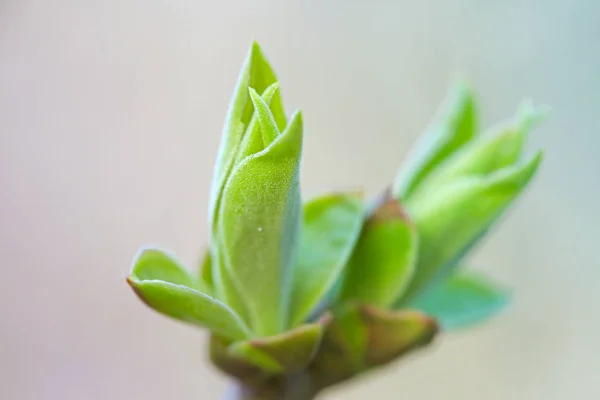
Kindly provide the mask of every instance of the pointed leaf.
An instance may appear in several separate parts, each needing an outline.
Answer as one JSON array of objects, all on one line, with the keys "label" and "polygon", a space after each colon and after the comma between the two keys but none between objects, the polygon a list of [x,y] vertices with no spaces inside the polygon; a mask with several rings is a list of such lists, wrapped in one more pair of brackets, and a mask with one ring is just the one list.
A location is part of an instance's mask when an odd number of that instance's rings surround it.
[{"label": "pointed leaf", "polygon": [[153,280],[159,280],[181,285],[200,290],[204,290],[204,288],[199,280],[194,277],[181,261],[176,258],[172,253],[166,250],[150,246],[142,246],[135,255],[131,273],[132,278],[140,281]]},{"label": "pointed leaf", "polygon": [[489,280],[477,274],[462,271],[451,276],[447,279],[424,293],[411,305],[436,318],[444,329],[449,330],[464,328],[482,322],[498,313],[508,304],[508,294]]},{"label": "pointed leaf", "polygon": [[335,282],[338,278],[349,258],[360,233],[364,216],[363,204],[360,197],[352,194],[335,194],[319,197],[308,202],[304,205],[302,234],[298,262],[294,270],[294,278],[292,286],[291,317],[291,327],[295,326],[304,321]]},{"label": "pointed leaf", "polygon": [[346,268],[346,273],[341,291],[340,302],[355,301],[373,305],[384,306],[392,304],[402,293],[407,286],[413,274],[418,246],[418,240],[415,228],[400,203],[388,195],[381,205],[377,208],[364,225],[361,235]]},{"label": "pointed leaf", "polygon": [[523,165],[510,166],[484,177],[467,177],[441,187],[429,197],[411,205],[411,214],[417,226],[420,239],[418,263],[415,274],[407,292],[404,296],[402,304],[413,298],[433,280],[443,279],[457,263],[514,201],[525,188],[535,173],[542,158],[542,153],[540,152]]},{"label": "pointed leaf", "polygon": [[[261,96],[257,96],[261,101],[253,100],[253,104],[257,104],[261,109],[255,109],[255,113],[253,114],[235,160],[234,166],[237,165],[250,155],[255,154],[265,149],[272,142],[271,137],[273,133],[266,135],[267,142],[264,138],[262,125],[266,123],[263,119],[268,118],[273,116],[269,107],[278,92],[279,84],[276,82],[265,89]],[[270,125],[270,129],[276,129],[275,138],[279,133],[274,121],[270,121],[274,125]],[[250,93],[257,93],[254,89],[249,88]]]},{"label": "pointed leaf", "polygon": [[[248,91],[249,86],[261,93],[270,86],[278,81],[272,68],[257,42],[254,42],[242,66],[230,103],[225,122],[214,172],[213,183],[211,188],[210,217],[211,224],[215,223],[217,205],[227,178],[231,171],[241,143],[251,120],[254,110]],[[280,93],[276,92],[271,103],[271,109],[281,131],[286,127],[286,119]]]},{"label": "pointed leaf", "polygon": [[[150,249],[139,252],[134,262],[133,270],[127,281],[142,301],[155,310],[167,316],[192,324],[207,328],[216,334],[231,340],[242,340],[250,337],[250,332],[239,316],[223,303],[197,290],[197,283],[188,272],[184,270],[179,262],[170,255],[155,249]],[[161,279],[170,279],[166,281]]]},{"label": "pointed leaf", "polygon": [[519,112],[513,121],[494,128],[494,133],[482,136],[466,145],[450,157],[433,172],[416,191],[410,200],[410,203],[416,203],[438,189],[442,185],[462,177],[482,175],[487,175],[498,170],[516,163],[520,158],[524,149],[527,135],[534,126],[542,120],[543,110],[536,110],[528,106],[522,105]]},{"label": "pointed leaf", "polygon": [[231,347],[231,353],[243,358],[247,361],[264,369],[269,372],[286,373],[294,373],[303,370],[313,358],[320,344],[323,331],[323,323],[316,323],[301,326],[295,329],[278,335],[265,338],[234,343]]},{"label": "pointed leaf", "polygon": [[300,231],[301,204],[299,188],[299,171],[302,146],[302,119],[300,113],[296,113],[285,131],[262,152],[249,156],[236,166],[224,190],[219,219],[219,233],[224,265],[240,288],[240,292],[246,303],[253,329],[262,337],[279,333],[284,329],[289,299],[288,288],[291,270],[295,263]]},{"label": "pointed leaf", "polygon": [[[213,291],[218,299],[225,302],[241,316],[246,321],[250,321],[245,300],[240,292],[241,290],[241,285],[231,273],[231,271],[226,270],[224,264],[224,258],[221,254],[223,251],[221,241],[218,232],[218,225],[214,226],[211,252],[211,256],[213,260],[212,266],[211,277],[214,280],[213,285]],[[261,130],[261,126],[258,120],[258,113],[254,113],[251,118],[250,122],[235,159],[235,165],[241,163],[244,159],[265,149]],[[273,83],[264,90],[262,97],[265,103],[269,104],[274,100],[279,86],[278,83]],[[220,207],[221,201],[219,198],[216,205],[218,211]]]},{"label": "pointed leaf", "polygon": [[277,137],[280,133],[273,115],[269,108],[269,104],[251,87],[249,90],[255,109],[258,121],[262,135],[261,136],[265,147],[271,144]]},{"label": "pointed leaf", "polygon": [[474,94],[465,84],[457,84],[445,101],[440,111],[440,115],[416,144],[414,150],[408,157],[398,173],[394,186],[394,198],[408,199],[421,182],[447,158],[456,151],[471,140],[475,136],[477,128],[477,113]]}]

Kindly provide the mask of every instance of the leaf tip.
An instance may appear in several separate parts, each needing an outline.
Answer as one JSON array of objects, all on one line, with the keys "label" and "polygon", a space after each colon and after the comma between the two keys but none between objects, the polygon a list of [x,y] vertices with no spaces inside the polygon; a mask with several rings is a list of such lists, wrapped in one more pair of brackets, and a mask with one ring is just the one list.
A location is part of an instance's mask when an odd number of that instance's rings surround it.
[{"label": "leaf tip", "polygon": [[408,212],[401,202],[392,195],[392,190],[389,186],[379,197],[374,203],[369,214],[370,214],[368,222],[375,223],[382,221],[395,220],[401,220],[411,227],[415,226]]}]

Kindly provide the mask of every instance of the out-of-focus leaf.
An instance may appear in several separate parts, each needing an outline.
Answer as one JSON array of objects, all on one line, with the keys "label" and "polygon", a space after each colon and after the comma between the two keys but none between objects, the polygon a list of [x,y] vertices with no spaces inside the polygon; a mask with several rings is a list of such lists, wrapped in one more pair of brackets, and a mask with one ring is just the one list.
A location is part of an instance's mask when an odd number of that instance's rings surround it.
[{"label": "out-of-focus leaf", "polygon": [[520,107],[520,111],[513,121],[494,128],[493,133],[481,136],[466,145],[450,157],[425,180],[410,199],[409,204],[418,203],[435,191],[442,185],[462,177],[486,175],[516,163],[522,155],[527,135],[534,126],[541,121],[545,114],[543,109],[537,110],[526,103]]},{"label": "out-of-focus leaf", "polygon": [[142,249],[135,258],[132,271],[127,281],[141,300],[158,312],[181,321],[203,327],[224,338],[232,340],[242,340],[251,337],[250,331],[238,315],[225,304],[199,291],[199,281],[181,266],[181,263],[168,253],[155,249]]},{"label": "out-of-focus leaf", "polygon": [[472,176],[460,179],[441,187],[434,193],[411,206],[411,215],[417,226],[420,240],[418,261],[414,276],[407,291],[403,297],[401,304],[405,304],[417,295],[433,280],[443,279],[468,251],[524,190],[535,173],[543,157],[540,151],[526,163],[505,168],[486,176]]},{"label": "out-of-focus leaf", "polygon": [[422,181],[448,157],[467,143],[475,136],[477,129],[477,114],[475,97],[471,89],[461,82],[454,86],[440,110],[439,115],[416,144],[413,152],[409,155],[399,171],[395,181],[393,193],[395,198],[408,199]]},{"label": "out-of-focus leaf", "polygon": [[370,366],[376,366],[388,363],[396,359],[400,356],[416,348],[429,344],[438,331],[437,322],[432,318],[419,312],[409,310],[395,311],[389,311],[372,307],[362,307],[362,314],[367,330],[367,350],[365,356],[366,363]]},{"label": "out-of-focus leaf", "polygon": [[283,331],[287,318],[291,272],[295,263],[300,233],[301,205],[299,179],[299,171],[302,146],[302,118],[299,112],[293,116],[289,125],[266,149],[243,160],[232,173],[223,192],[218,229],[224,265],[240,288],[240,292],[246,304],[253,329],[260,336],[270,336]]},{"label": "out-of-focus leaf", "polygon": [[292,327],[301,323],[315,307],[338,278],[350,256],[360,232],[364,216],[364,212],[361,197],[353,194],[335,194],[319,197],[308,202],[304,205],[303,223],[298,262],[294,270],[294,277],[292,285],[292,294],[290,323]]},{"label": "out-of-focus leaf", "polygon": [[451,276],[439,284],[426,291],[410,305],[436,318],[442,327],[447,330],[465,328],[490,318],[502,310],[508,304],[508,293],[487,279],[477,274],[462,271]]},{"label": "out-of-focus leaf", "polygon": [[[253,381],[257,381],[264,377],[264,369],[261,368],[254,363],[248,362],[245,358],[241,358],[232,354],[230,350],[231,341],[223,339],[215,335],[211,335],[209,343],[209,356],[212,363],[226,374],[237,378],[241,380]],[[281,370],[278,366],[275,370]],[[270,365],[269,361],[266,362]]]},{"label": "out-of-focus leaf", "polygon": [[331,321],[326,325],[321,345],[311,365],[311,371],[323,380],[322,384],[326,386],[341,382],[366,369],[365,360],[364,360],[367,342],[367,329],[359,309],[355,304],[337,310]]},{"label": "out-of-focus leaf", "polygon": [[354,304],[348,306],[337,312],[325,330],[321,346],[310,367],[310,371],[320,378],[322,386],[328,386],[340,383],[371,368],[386,364],[411,351],[430,343],[438,330],[437,322],[432,318],[420,312],[408,310],[396,311],[390,311],[376,307]]},{"label": "out-of-focus leaf", "polygon": [[260,339],[238,342],[231,345],[230,352],[236,356],[271,373],[293,373],[298,372],[305,368],[313,358],[320,344],[324,326],[320,323],[315,323],[301,326],[285,333]]},{"label": "out-of-focus leaf", "polygon": [[342,286],[339,302],[357,302],[380,306],[387,306],[393,303],[402,293],[409,283],[414,270],[418,248],[418,239],[415,227],[409,218],[400,202],[388,196],[368,219],[364,226],[353,253],[346,268],[346,272]]}]

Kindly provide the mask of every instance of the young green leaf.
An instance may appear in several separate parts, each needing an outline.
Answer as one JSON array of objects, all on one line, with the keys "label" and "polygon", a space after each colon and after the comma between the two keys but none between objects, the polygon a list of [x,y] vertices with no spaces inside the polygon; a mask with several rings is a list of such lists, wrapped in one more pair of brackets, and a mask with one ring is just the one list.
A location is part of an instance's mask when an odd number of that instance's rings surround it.
[{"label": "young green leaf", "polygon": [[508,294],[486,278],[472,272],[461,272],[453,275],[425,292],[410,305],[436,318],[442,327],[447,330],[451,330],[465,328],[484,321],[501,311],[508,303]]},{"label": "young green leaf", "polygon": [[389,306],[400,295],[407,286],[413,274],[418,246],[418,239],[414,225],[409,219],[402,205],[396,200],[388,197],[374,212],[369,218],[365,224],[357,244],[346,268],[346,272],[340,295],[340,302],[354,301],[379,306]]},{"label": "young green leaf", "polygon": [[[260,109],[256,109],[251,119],[235,160],[234,165],[238,165],[242,160],[265,149],[270,144],[279,133],[279,131],[275,124],[270,125],[271,130],[275,130],[276,133],[269,132],[264,136],[262,124],[265,124],[265,119],[274,118],[269,107],[279,89],[279,83],[272,83],[262,94],[262,96],[257,96],[260,100],[253,100],[253,104],[258,102]],[[250,87],[248,92],[257,94],[257,92]],[[269,138],[273,135],[273,140]]]},{"label": "young green leaf", "polygon": [[[240,293],[240,285],[230,271],[224,270],[224,259],[221,254],[223,250],[217,230],[219,226],[215,226],[213,232],[212,246],[211,250],[213,259],[211,277],[216,283],[213,284],[213,289],[217,297],[223,301],[236,311],[245,321],[249,321],[249,318],[245,300]],[[244,159],[265,149],[265,145],[263,141],[261,126],[259,122],[259,115],[255,112],[252,116],[235,159],[235,165],[241,163]],[[264,90],[262,97],[264,103],[271,104],[278,90],[278,83],[273,83]],[[220,208],[221,200],[219,199],[216,205],[217,210]]]},{"label": "young green leaf", "polygon": [[155,247],[149,246],[142,246],[135,255],[130,276],[133,279],[141,281],[154,280],[159,280],[181,285],[200,290],[205,290],[200,281],[194,277],[186,267],[169,251]]},{"label": "young green leaf", "polygon": [[487,176],[473,176],[460,179],[443,186],[426,198],[411,205],[411,214],[417,226],[420,239],[418,263],[413,279],[401,302],[404,304],[422,291],[431,280],[443,278],[449,271],[480,238],[513,202],[526,187],[535,173],[542,158],[540,151],[526,163],[522,165],[513,165],[495,172]]},{"label": "young green leaf", "polygon": [[324,326],[320,323],[314,323],[301,326],[285,333],[261,339],[256,339],[234,343],[230,347],[230,352],[238,357],[243,358],[245,361],[264,369],[268,372],[287,373],[294,373],[303,370],[313,358],[320,344]]},{"label": "young green leaf", "polygon": [[182,267],[181,263],[168,253],[155,249],[142,249],[135,258],[132,272],[127,280],[131,287],[142,301],[155,310],[167,316],[192,324],[206,328],[218,335],[230,340],[242,340],[250,337],[250,331],[238,315],[223,303],[199,291],[199,281],[193,278],[191,274]]},{"label": "young green leaf", "polygon": [[251,87],[249,90],[255,109],[262,136],[261,134],[264,147],[268,146],[276,139],[280,132],[279,131],[276,122],[267,102]]},{"label": "young green leaf", "polygon": [[218,231],[225,267],[240,287],[240,294],[245,299],[253,329],[261,336],[277,334],[283,330],[287,319],[289,294],[287,293],[291,270],[296,262],[296,255],[300,234],[301,202],[299,188],[299,173],[302,144],[302,118],[299,112],[293,116],[289,125],[264,151],[249,156],[236,166],[224,189],[219,219]]},{"label": "young green leaf", "polygon": [[294,269],[293,274],[290,326],[294,327],[304,321],[334,283],[339,277],[352,252],[361,230],[364,214],[362,201],[359,196],[352,194],[333,194],[319,197],[308,202],[304,206],[302,231],[297,264]]},{"label": "young green leaf", "polygon": [[477,128],[477,114],[475,97],[471,89],[464,84],[457,84],[447,97],[439,112],[440,115],[417,143],[414,149],[398,172],[393,188],[394,198],[408,199],[421,182],[448,157],[467,143],[475,136]]},{"label": "young green leaf", "polygon": [[522,105],[519,112],[513,121],[494,128],[492,134],[482,136],[466,145],[450,157],[433,172],[427,178],[408,201],[409,208],[411,203],[417,203],[428,196],[442,185],[462,177],[481,175],[486,175],[515,163],[519,160],[522,154],[528,133],[535,125],[540,122],[544,114],[543,110],[538,110]]},{"label": "young green leaf", "polygon": [[[254,108],[247,89],[251,87],[261,94],[270,86],[277,82],[277,77],[257,42],[254,42],[242,66],[230,103],[223,130],[217,159],[215,165],[213,181],[211,191],[209,220],[211,224],[215,223],[217,207],[223,188],[232,169],[241,144],[254,113]],[[285,129],[287,122],[280,93],[278,90],[272,100],[270,106],[280,132]]]}]

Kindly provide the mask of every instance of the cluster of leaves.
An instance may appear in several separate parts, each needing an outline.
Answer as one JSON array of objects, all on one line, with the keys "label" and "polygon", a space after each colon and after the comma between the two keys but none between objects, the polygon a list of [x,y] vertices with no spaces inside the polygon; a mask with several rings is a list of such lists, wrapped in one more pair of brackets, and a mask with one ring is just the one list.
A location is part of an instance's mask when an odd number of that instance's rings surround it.
[{"label": "cluster of leaves", "polygon": [[541,152],[523,159],[525,138],[543,114],[524,103],[514,119],[479,135],[475,95],[466,85],[455,86],[434,122],[426,131],[398,173],[395,183],[376,199],[366,200],[358,193],[333,193],[302,202],[299,179],[303,136],[302,114],[298,111],[287,119],[276,75],[256,42],[251,48],[240,73],[226,119],[212,187],[210,213],[211,244],[199,272],[191,272],[169,251],[153,247],[142,247],[135,258],[128,282],[145,303],[162,314],[208,329],[211,333],[211,356],[214,363],[229,374],[246,381],[267,380],[307,371],[322,388],[396,359],[400,355],[431,340],[439,328],[452,329],[480,322],[497,312],[506,302],[506,293],[484,277],[458,268],[467,254],[529,184],[541,160]]}]

